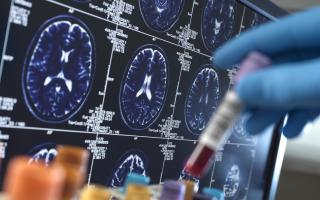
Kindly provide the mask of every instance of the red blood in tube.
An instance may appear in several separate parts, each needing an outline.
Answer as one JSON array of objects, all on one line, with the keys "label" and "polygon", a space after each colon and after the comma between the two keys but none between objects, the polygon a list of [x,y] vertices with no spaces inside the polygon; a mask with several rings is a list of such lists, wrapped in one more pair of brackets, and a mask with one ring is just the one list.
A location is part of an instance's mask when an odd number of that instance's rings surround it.
[{"label": "red blood in tube", "polygon": [[205,174],[209,165],[213,160],[213,157],[215,153],[215,151],[203,145],[198,148],[202,148],[198,151],[194,152],[188,160],[185,167],[186,172],[187,172],[192,175],[198,177],[200,177]]}]

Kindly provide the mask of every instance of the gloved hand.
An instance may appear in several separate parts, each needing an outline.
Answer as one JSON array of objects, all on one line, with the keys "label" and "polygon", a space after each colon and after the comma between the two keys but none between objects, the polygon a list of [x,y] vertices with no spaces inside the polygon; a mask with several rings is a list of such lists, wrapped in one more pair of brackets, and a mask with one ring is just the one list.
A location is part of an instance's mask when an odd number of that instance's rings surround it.
[{"label": "gloved hand", "polygon": [[305,12],[292,15],[275,22],[270,22],[244,34],[237,38],[232,40],[217,51],[214,56],[216,65],[225,68],[240,63],[245,58],[247,54],[253,51],[257,51],[268,56],[272,60],[273,64],[270,68],[264,69],[249,75],[243,78],[236,87],[236,91],[245,104],[250,115],[246,125],[247,131],[252,134],[258,133],[265,129],[269,125],[278,121],[288,113],[289,115],[287,123],[283,129],[283,133],[289,138],[297,136],[301,131],[307,122],[315,119],[320,112],[320,8],[316,8]]}]

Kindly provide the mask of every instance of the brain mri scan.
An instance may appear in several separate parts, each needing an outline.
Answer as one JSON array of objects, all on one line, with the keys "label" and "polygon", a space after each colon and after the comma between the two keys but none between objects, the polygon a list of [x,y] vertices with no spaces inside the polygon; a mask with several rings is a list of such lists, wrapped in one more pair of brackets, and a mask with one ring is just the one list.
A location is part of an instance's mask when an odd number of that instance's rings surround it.
[{"label": "brain mri scan", "polygon": [[232,37],[233,32],[235,24],[235,4],[236,4],[235,0],[207,0],[202,16],[202,25],[201,29],[203,41],[207,49],[212,52],[216,48],[218,47]]},{"label": "brain mri scan", "polygon": [[127,71],[122,81],[120,96],[120,108],[123,119],[129,128],[136,130],[142,130],[148,128],[156,119],[159,115],[161,111],[165,101],[168,84],[168,75],[167,71],[168,63],[167,59],[162,49],[154,45],[145,45],[137,50],[137,51],[129,62],[127,67]]},{"label": "brain mri scan", "polygon": [[29,161],[29,164],[39,162],[40,160],[44,162],[48,167],[51,162],[52,162],[57,155],[56,144],[50,143],[46,143],[37,146],[30,150],[27,155],[31,157]]},{"label": "brain mri scan", "polygon": [[69,16],[58,16],[46,22],[41,26],[31,43],[25,61],[22,79],[22,87],[25,101],[31,113],[38,119],[44,122],[53,123],[61,123],[71,118],[81,108],[87,97],[91,87],[93,80],[95,68],[95,50],[93,38],[89,30],[85,24],[77,18]]},{"label": "brain mri scan", "polygon": [[224,190],[225,196],[226,198],[230,198],[235,197],[239,189],[240,181],[240,171],[239,166],[235,165],[232,165],[232,166],[227,173],[226,180],[225,178],[225,183],[223,187],[223,192]]},{"label": "brain mri scan", "polygon": [[144,153],[143,152],[139,150],[133,149],[124,154],[118,161],[114,170],[112,177],[108,182],[107,185],[111,187],[120,187],[124,185],[125,178],[126,178],[129,173],[135,173],[147,176],[147,166],[148,162],[146,157]]},{"label": "brain mri scan", "polygon": [[247,119],[244,117],[240,117],[242,118],[237,119],[234,124],[233,129],[233,135],[239,139],[242,139],[248,136],[250,134],[246,131],[245,126],[245,124]]},{"label": "brain mri scan", "polygon": [[219,96],[219,81],[217,73],[211,65],[204,65],[201,69],[196,76],[193,82],[186,100],[185,107],[185,120],[188,128],[190,132],[197,135],[201,133],[201,131],[205,128],[207,123],[216,109],[218,104]]},{"label": "brain mri scan", "polygon": [[218,188],[224,191],[226,200],[230,200],[247,199],[247,194],[251,178],[254,154],[250,147],[233,145],[225,145],[221,159],[220,158],[215,162],[213,174],[213,187]]},{"label": "brain mri scan", "polygon": [[144,21],[148,27],[152,30],[159,32],[165,32],[169,30],[177,21],[183,8],[185,0],[139,0],[140,10]]}]

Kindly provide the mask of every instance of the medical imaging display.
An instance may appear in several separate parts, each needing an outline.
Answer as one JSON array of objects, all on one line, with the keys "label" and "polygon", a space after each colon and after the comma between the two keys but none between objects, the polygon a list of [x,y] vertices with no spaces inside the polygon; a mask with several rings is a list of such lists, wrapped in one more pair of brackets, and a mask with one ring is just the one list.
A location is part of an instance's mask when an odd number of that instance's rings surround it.
[{"label": "medical imaging display", "polygon": [[202,25],[201,32],[203,40],[207,49],[211,51],[218,47],[231,38],[233,33],[235,29],[235,14],[236,4],[235,0],[207,0],[203,11],[202,18]]},{"label": "medical imaging display", "polygon": [[219,80],[218,75],[212,66],[210,64],[202,67],[200,71],[197,75],[193,82],[186,101],[185,115],[186,117],[186,123],[190,131],[195,134],[200,134],[202,130],[206,127],[207,123],[216,109],[218,104],[219,96]]},{"label": "medical imaging display", "polygon": [[[2,160],[0,172],[2,178],[10,158],[19,155],[26,155],[30,157],[30,162],[44,162],[48,167],[57,155],[56,145],[62,144],[82,146],[91,153],[88,170],[87,183],[118,187],[123,186],[127,174],[133,172],[150,177],[152,184],[159,184],[168,179],[184,179],[193,180],[199,190],[204,187],[216,187],[224,191],[227,199],[244,199],[259,188],[262,194],[266,183],[262,179],[268,171],[267,165],[272,137],[268,132],[263,138],[250,136],[244,128],[245,118],[240,118],[230,130],[231,136],[227,138],[225,148],[221,150],[207,176],[202,178],[190,176],[184,169],[185,162],[197,144],[199,136],[218,107],[228,89],[232,87],[237,67],[226,70],[215,67],[213,54],[217,47],[246,30],[268,20],[235,0],[75,0],[53,0],[47,1],[25,0],[11,1],[0,8],[2,14],[0,32],[3,36],[1,40],[0,85],[0,156]],[[0,188],[3,181],[0,177]]]},{"label": "medical imaging display", "polygon": [[22,78],[22,84],[24,97],[30,111],[36,117],[41,121],[50,122],[62,122],[68,119],[80,109],[89,92],[94,74],[95,65],[94,50],[94,44],[93,39],[89,31],[83,23],[74,17],[66,16],[59,16],[45,22],[41,27],[31,42],[28,54],[25,61]]},{"label": "medical imaging display", "polygon": [[128,69],[123,81],[120,93],[120,106],[122,115],[127,125],[133,129],[144,129],[152,124],[159,114],[164,104],[166,95],[168,74],[167,73],[168,62],[164,52],[158,47],[154,45],[146,45],[141,47],[130,61],[128,65]]},{"label": "medical imaging display", "polygon": [[168,31],[176,22],[178,20],[184,5],[185,0],[139,0],[140,11],[144,21],[149,28],[155,31],[162,32]]}]

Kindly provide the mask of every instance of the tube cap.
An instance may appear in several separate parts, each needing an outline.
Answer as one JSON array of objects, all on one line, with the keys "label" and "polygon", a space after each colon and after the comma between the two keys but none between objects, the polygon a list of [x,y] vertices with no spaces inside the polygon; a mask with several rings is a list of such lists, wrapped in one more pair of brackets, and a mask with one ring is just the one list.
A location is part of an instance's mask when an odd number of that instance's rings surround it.
[{"label": "tube cap", "polygon": [[240,64],[240,69],[237,74],[235,78],[236,83],[240,81],[243,77],[256,71],[267,67],[267,66],[271,65],[272,62],[271,59],[264,55],[256,51],[254,51],[247,55],[247,56]]},{"label": "tube cap", "polygon": [[183,200],[185,195],[186,187],[183,183],[177,181],[169,180],[167,181],[165,181],[163,185],[163,189],[160,198],[160,200]]},{"label": "tube cap", "polygon": [[224,200],[224,195],[223,191],[217,189],[211,188],[205,188],[202,190],[202,194],[203,194],[210,197],[215,199],[218,200]]},{"label": "tube cap", "polygon": [[138,185],[132,184],[128,186],[126,195],[125,200],[149,200],[151,199],[151,195],[149,190],[146,186],[140,185]]},{"label": "tube cap", "polygon": [[130,184],[141,185],[148,185],[150,182],[150,177],[146,176],[136,173],[129,173],[126,178],[124,188],[125,189],[121,191],[123,192],[127,192],[127,189]]},{"label": "tube cap", "polygon": [[108,191],[106,187],[95,185],[90,185],[92,186],[88,186],[83,189],[80,200],[109,200],[111,198],[111,194]]},{"label": "tube cap", "polygon": [[10,199],[15,200],[54,200],[61,199],[61,193],[64,181],[65,176],[65,172],[61,166],[57,165],[50,167],[46,167],[45,163],[40,162],[36,163],[28,164],[30,157],[17,157],[10,162],[8,167],[8,171],[5,179],[4,186],[5,190],[10,198]]}]

